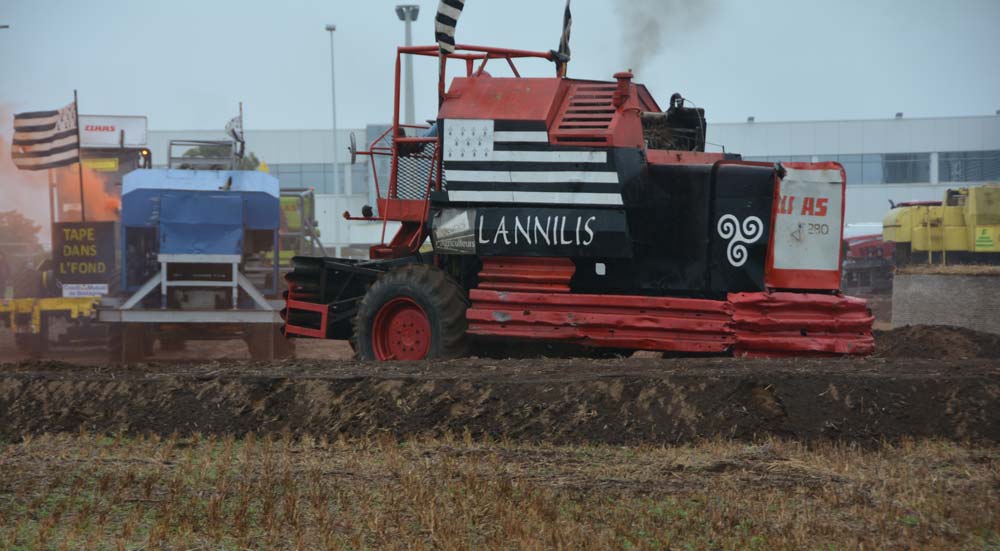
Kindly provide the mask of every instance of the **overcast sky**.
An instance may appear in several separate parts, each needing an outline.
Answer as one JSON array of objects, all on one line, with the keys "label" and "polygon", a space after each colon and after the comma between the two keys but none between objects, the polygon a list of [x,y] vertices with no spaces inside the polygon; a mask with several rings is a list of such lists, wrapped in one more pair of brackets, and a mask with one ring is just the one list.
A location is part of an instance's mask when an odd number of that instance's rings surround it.
[{"label": "overcast sky", "polygon": [[[220,129],[243,100],[248,129],[330,128],[330,42],[323,25],[336,23],[336,68],[339,127],[346,128],[390,120],[394,47],[403,41],[403,28],[389,0],[159,0],[1,0],[0,23],[12,26],[0,32],[0,99],[6,112],[55,108],[70,101],[77,88],[83,113],[148,115],[150,129]],[[633,67],[663,106],[676,90],[706,109],[710,123],[741,121],[753,114],[760,121],[890,117],[899,110],[913,117],[993,114],[1000,106],[1000,29],[1000,0],[710,0],[574,0],[571,76],[605,80],[622,68]],[[563,0],[469,0],[458,28],[458,42],[542,50],[556,48],[561,28]],[[417,115],[422,119],[435,115],[435,65],[430,62],[417,65]],[[424,0],[414,31],[416,43],[432,43],[436,0]],[[643,61],[637,44],[654,51],[657,41],[663,46]],[[534,72],[541,77],[552,73],[549,66],[537,65]],[[9,114],[0,124],[0,133],[9,133]]]}]

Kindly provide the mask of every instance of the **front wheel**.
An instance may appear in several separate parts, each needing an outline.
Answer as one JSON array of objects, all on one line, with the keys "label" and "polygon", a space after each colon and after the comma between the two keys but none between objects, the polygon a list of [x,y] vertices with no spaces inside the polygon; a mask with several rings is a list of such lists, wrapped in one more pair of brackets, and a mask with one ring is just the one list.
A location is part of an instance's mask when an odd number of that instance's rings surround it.
[{"label": "front wheel", "polygon": [[354,320],[352,343],[356,356],[361,360],[401,361],[456,357],[464,354],[467,323],[465,316],[469,304],[464,290],[442,270],[428,265],[408,265],[393,270],[381,276],[368,290],[361,302]]}]

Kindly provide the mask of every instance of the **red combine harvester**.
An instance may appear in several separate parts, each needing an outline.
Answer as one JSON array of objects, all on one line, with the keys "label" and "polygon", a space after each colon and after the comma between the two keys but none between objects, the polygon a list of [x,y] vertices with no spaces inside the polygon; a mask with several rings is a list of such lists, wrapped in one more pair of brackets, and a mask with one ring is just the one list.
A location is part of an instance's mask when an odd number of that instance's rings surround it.
[{"label": "red combine harvester", "polygon": [[[428,126],[406,126],[399,123],[400,60],[407,55],[438,57],[437,46],[400,48],[397,55],[395,116],[392,128],[361,155],[392,159],[387,184],[376,179],[378,215],[367,208],[361,219],[400,223],[390,241],[371,247],[369,261],[297,256],[287,277],[286,336],[350,340],[358,358],[369,360],[412,360],[480,353],[477,343],[507,343],[512,351],[531,343],[562,343],[618,352],[637,350],[755,356],[864,355],[873,352],[872,317],[864,301],[840,294],[845,174],[839,163],[760,163],[740,161],[738,155],[705,153],[705,113],[674,93],[666,111],[628,71],[607,82],[565,78],[559,54],[460,45],[440,63],[461,62],[464,72],[442,96],[437,120]],[[555,78],[522,78],[517,65],[529,60],[555,62]],[[485,71],[488,61],[511,68],[510,78],[493,77]],[[429,237],[433,251],[420,252]]]}]

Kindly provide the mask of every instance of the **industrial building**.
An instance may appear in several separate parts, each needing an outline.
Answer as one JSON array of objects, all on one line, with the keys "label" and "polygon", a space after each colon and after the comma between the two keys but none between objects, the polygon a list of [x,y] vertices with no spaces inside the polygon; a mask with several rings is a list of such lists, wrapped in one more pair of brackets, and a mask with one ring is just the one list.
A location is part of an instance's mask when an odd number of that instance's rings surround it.
[{"label": "industrial building", "polygon": [[[880,223],[891,202],[940,199],[945,189],[1000,180],[1000,115],[938,118],[907,118],[901,114],[895,118],[868,120],[771,122],[749,120],[742,123],[709,123],[707,150],[740,153],[749,161],[838,161],[845,167],[848,183],[845,223],[852,224]],[[325,246],[345,252],[348,247],[367,244],[380,239],[381,225],[349,223],[341,216],[346,209],[357,215],[364,204],[375,205],[375,187],[366,158],[352,167],[346,147],[353,132],[360,147],[365,147],[388,127],[384,124],[358,129],[341,129],[337,141],[344,146],[337,156],[338,175],[335,179],[331,130],[246,130],[247,148],[261,158],[284,187],[313,187],[317,194],[317,217]],[[221,131],[153,131],[148,134],[155,165],[162,164],[170,139],[225,139]],[[383,182],[387,177],[387,166],[378,170]]]},{"label": "industrial building", "polygon": [[750,119],[744,123],[709,124],[708,140],[715,147],[742,154],[746,160],[771,161],[838,161],[845,167],[848,183],[845,222],[849,224],[880,223],[892,202],[942,199],[944,189],[1000,180],[1000,115],[940,118],[907,118],[901,114],[893,119],[789,122],[763,122]]}]

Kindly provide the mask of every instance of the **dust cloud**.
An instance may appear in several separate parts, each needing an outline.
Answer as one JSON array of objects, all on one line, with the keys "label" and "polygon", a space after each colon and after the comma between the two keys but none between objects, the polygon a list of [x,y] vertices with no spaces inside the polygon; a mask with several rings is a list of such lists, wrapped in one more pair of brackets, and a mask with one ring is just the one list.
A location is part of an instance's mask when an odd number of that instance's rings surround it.
[{"label": "dust cloud", "polygon": [[[50,248],[51,234],[48,185],[49,171],[29,171],[17,169],[11,157],[11,142],[13,138],[13,110],[8,106],[0,105],[0,211],[16,210],[40,226],[39,240],[46,249]],[[113,221],[119,218],[120,198],[106,191],[105,175],[85,167],[84,172],[84,196],[88,221]],[[74,164],[51,171],[58,187],[56,219],[63,222],[80,221],[80,202],[79,167]]]},{"label": "dust cloud", "polygon": [[[105,183],[106,177],[101,173],[85,167],[83,171],[84,184],[83,189],[87,221],[116,221],[119,217],[121,199],[107,192]],[[62,209],[58,216],[60,222],[80,221],[80,204],[79,167],[76,164],[56,169],[55,174],[59,189],[64,195],[56,201]]]},{"label": "dust cloud", "polygon": [[23,171],[16,168],[11,157],[11,141],[13,137],[13,110],[7,106],[0,105],[0,211],[16,210],[40,226],[39,240],[46,249],[50,248],[50,231],[48,199],[48,175],[46,171]]}]

